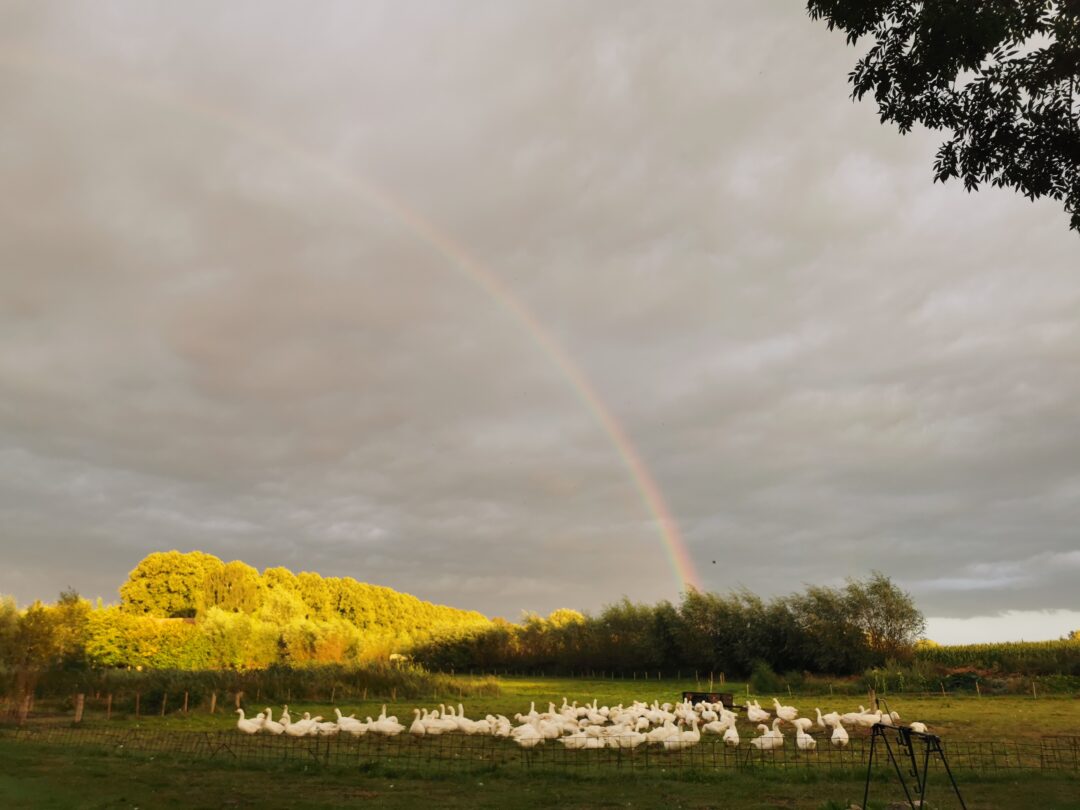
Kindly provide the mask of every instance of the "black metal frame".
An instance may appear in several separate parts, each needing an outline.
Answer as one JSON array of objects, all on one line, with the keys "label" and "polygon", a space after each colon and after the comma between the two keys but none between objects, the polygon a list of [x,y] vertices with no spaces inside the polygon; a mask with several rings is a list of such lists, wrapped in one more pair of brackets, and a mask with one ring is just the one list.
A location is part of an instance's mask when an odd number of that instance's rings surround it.
[{"label": "black metal frame", "polygon": [[[939,757],[962,809],[967,809],[949,765],[939,736],[933,734],[917,732],[906,726],[895,726],[878,723],[873,726],[867,765],[867,772],[862,806],[865,810],[868,800],[877,740],[881,740],[893,765],[909,806],[912,810],[924,807],[931,755],[935,754]],[[913,787],[919,796],[916,803],[900,765],[899,758],[906,754],[910,767],[908,773],[915,781]],[[915,740],[923,743],[921,772],[914,748]],[[889,736],[890,732],[896,735],[897,749],[894,753]]]}]

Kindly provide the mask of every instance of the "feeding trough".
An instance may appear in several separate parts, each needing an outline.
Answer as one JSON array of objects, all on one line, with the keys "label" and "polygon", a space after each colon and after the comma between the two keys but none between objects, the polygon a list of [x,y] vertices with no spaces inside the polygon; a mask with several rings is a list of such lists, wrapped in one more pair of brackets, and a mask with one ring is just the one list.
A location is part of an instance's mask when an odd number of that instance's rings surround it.
[{"label": "feeding trough", "polygon": [[730,710],[735,709],[733,693],[685,691],[682,694],[683,701],[695,705],[702,702],[713,703],[720,703],[726,708]]}]

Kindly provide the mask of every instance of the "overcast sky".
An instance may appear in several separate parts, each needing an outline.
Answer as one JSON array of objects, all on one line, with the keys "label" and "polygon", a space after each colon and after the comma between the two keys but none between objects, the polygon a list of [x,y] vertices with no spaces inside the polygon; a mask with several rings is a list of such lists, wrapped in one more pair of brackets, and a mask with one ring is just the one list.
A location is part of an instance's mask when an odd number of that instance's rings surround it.
[{"label": "overcast sky", "polygon": [[[0,592],[52,600],[64,586],[108,600],[141,556],[172,548],[371,581],[437,601],[508,617],[565,606],[593,610],[623,595],[651,602],[680,592],[656,522],[603,423],[544,343],[552,342],[589,380],[661,489],[706,588],[780,594],[881,569],[913,594],[942,641],[1002,635],[1051,638],[1080,623],[1075,583],[1080,575],[1080,241],[1057,203],[930,182],[937,135],[881,127],[872,103],[852,104],[845,80],[857,53],[793,2],[555,2],[139,3],[2,4],[0,21]],[[478,280],[485,272],[516,299],[513,305]],[[481,270],[463,271],[445,247],[452,244]],[[1009,622],[961,621],[1009,611]]]}]

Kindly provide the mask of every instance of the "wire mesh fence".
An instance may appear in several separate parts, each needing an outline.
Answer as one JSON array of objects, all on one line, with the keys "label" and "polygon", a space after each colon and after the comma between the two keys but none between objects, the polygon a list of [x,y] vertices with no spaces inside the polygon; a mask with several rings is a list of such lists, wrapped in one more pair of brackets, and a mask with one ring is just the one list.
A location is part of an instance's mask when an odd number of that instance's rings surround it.
[{"label": "wire mesh fence", "polygon": [[[853,769],[866,767],[870,741],[857,737],[846,748],[835,748],[822,739],[817,750],[799,751],[789,738],[781,749],[760,750],[745,743],[735,749],[712,737],[677,751],[658,745],[572,749],[552,739],[529,749],[519,747],[514,741],[486,736],[447,734],[417,738],[406,735],[390,737],[373,734],[300,737],[242,734],[234,730],[208,732],[45,725],[2,731],[0,737],[26,742],[123,753],[169,754],[196,759],[223,759],[254,762],[303,762],[337,766],[417,766],[426,771],[475,767],[513,767],[574,771],[658,769],[667,770],[689,769],[708,770],[755,768]],[[1080,736],[1046,736],[1028,741],[953,741],[942,743],[953,770],[1012,770],[1080,772]]]}]

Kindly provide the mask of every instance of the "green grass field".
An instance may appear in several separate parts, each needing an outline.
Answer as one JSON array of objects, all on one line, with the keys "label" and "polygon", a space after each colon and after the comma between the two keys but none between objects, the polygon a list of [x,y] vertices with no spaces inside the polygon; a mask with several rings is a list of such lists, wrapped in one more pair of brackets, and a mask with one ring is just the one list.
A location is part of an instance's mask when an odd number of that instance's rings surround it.
[{"label": "green grass field", "polygon": [[[559,706],[564,697],[579,704],[596,699],[600,705],[628,704],[634,700],[677,701],[683,691],[708,686],[689,680],[639,681],[500,677],[501,695],[486,697],[460,698],[455,694],[436,694],[425,700],[392,700],[374,696],[365,701],[343,697],[336,702],[296,700],[289,705],[294,718],[306,711],[333,720],[335,704],[346,715],[353,713],[359,718],[378,715],[383,705],[403,722],[411,721],[413,707],[437,708],[440,703],[463,704],[468,716],[474,719],[499,712],[509,717],[528,710],[531,702],[542,712],[549,702]],[[881,696],[905,723],[919,719],[946,740],[1035,740],[1044,735],[1080,735],[1080,698],[1068,696],[1000,696],[990,697],[893,694]],[[203,706],[192,709],[187,716],[171,711],[164,719],[156,715],[155,706],[144,706],[145,715],[138,721],[130,714],[115,714],[112,723],[193,730],[213,730],[231,727],[236,718],[231,700],[222,699],[214,716]],[[782,703],[795,705],[802,715],[813,717],[815,707],[843,712],[854,711],[867,702],[866,696],[778,695]],[[269,705],[277,716],[282,703],[246,696],[242,703],[249,716]],[[737,703],[747,699],[745,683],[730,683],[716,690],[734,693]],[[88,703],[87,722],[100,723],[103,713],[101,702]],[[772,695],[749,694],[770,711]],[[750,726],[741,720],[740,729]]]},{"label": "green grass field", "polygon": [[[0,741],[0,807],[15,808],[237,808],[312,808],[351,806],[398,808],[697,808],[790,808],[794,810],[844,810],[862,799],[862,774],[817,774],[805,772],[746,772],[595,775],[528,774],[519,771],[426,776],[413,773],[304,766],[296,763],[235,766],[224,761],[194,762],[173,758],[63,751],[50,746]],[[963,795],[970,810],[1029,807],[1045,810],[1075,810],[1080,807],[1080,777],[1060,775],[982,775],[962,780]],[[883,808],[902,795],[894,783],[878,780],[873,786],[871,808]],[[941,780],[933,780],[929,794],[938,808],[958,807]]]},{"label": "green grass field", "polygon": [[[509,766],[427,771],[421,762],[359,767],[326,766],[294,761],[270,764],[114,753],[0,739],[0,807],[86,808],[181,807],[329,807],[359,804],[382,807],[473,807],[794,808],[842,810],[861,800],[864,772],[766,768],[734,771],[673,770],[556,772]],[[946,740],[1021,740],[1035,742],[1044,735],[1080,735],[1080,700],[1068,697],[943,697],[896,695],[885,699],[906,720],[922,720]],[[695,682],[501,678],[501,695],[463,700],[468,717],[526,712],[532,700],[540,711],[550,702],[598,700],[601,705],[653,699],[674,701],[684,689],[695,689]],[[1080,809],[1080,773],[964,771],[957,773],[968,808],[1039,807]],[[184,715],[130,717],[114,715],[108,727],[171,730],[229,730],[235,721],[231,702],[222,701],[215,716],[201,706]],[[863,701],[847,696],[781,696],[811,717],[814,709],[852,711]],[[897,784],[882,774],[871,793],[878,807],[903,796]],[[336,703],[345,714],[378,715],[383,700],[351,701],[347,696]],[[289,706],[295,716],[305,710],[333,718],[333,706],[327,702],[296,701]],[[934,807],[958,807],[940,778],[930,783]],[[387,709],[407,724],[418,701],[387,701]],[[85,723],[92,728],[106,725],[97,703],[90,703]],[[459,703],[456,695],[439,694],[422,703],[430,708],[444,702]],[[254,714],[269,702],[245,699],[244,707]],[[745,698],[745,684],[728,684],[726,690]],[[749,723],[740,719],[740,733],[752,734]],[[771,706],[771,696],[758,696],[765,707]],[[69,724],[65,718],[52,718],[51,723]]]}]

